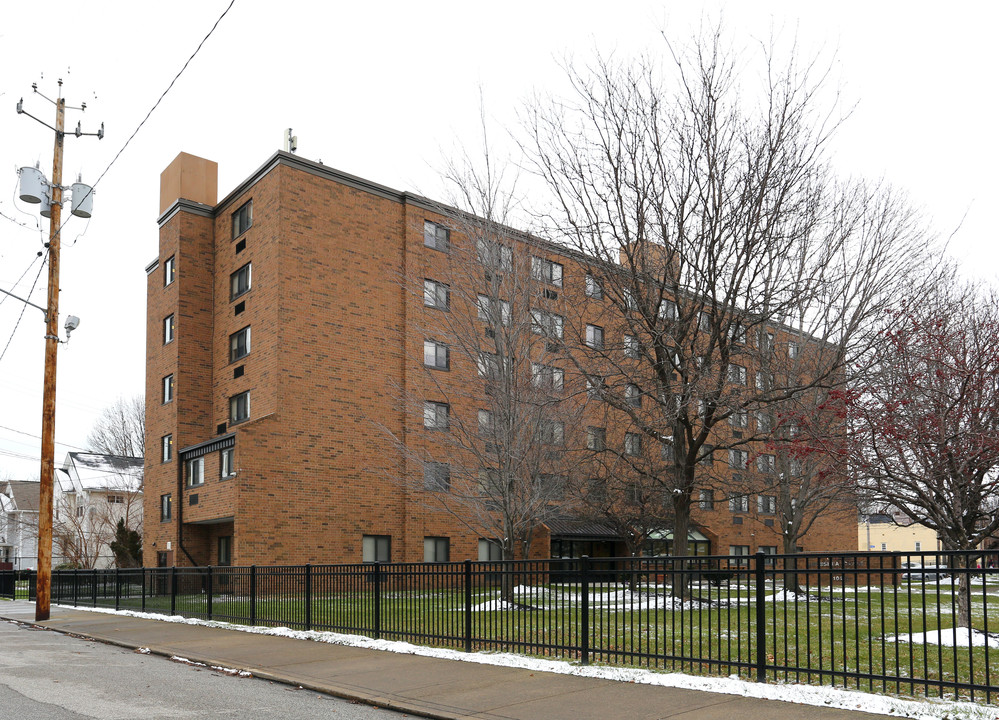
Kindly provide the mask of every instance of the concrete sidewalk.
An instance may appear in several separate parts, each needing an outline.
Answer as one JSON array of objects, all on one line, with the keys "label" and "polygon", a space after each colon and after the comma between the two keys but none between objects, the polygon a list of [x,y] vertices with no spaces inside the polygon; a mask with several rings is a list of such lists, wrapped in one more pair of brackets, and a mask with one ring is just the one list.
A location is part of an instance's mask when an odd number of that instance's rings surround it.
[{"label": "concrete sidewalk", "polygon": [[[52,608],[51,619],[38,626],[131,648],[146,647],[153,653],[251,672],[255,676],[411,714],[443,719],[490,719],[603,720],[626,717],[630,720],[655,720],[680,717],[691,720],[727,720],[744,717],[779,720],[884,720],[882,715],[698,691],[628,683],[410,655],[213,628],[57,607]],[[34,603],[0,601],[0,618],[34,624]]]}]

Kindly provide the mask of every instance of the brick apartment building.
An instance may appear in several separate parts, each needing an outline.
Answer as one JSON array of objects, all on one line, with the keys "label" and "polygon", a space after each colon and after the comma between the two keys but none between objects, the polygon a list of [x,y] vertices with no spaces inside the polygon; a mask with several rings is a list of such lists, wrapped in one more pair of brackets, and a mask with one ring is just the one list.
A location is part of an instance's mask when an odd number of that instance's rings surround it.
[{"label": "brick apartment building", "polygon": [[[146,565],[240,564],[268,565],[313,562],[358,562],[375,557],[401,561],[423,561],[427,540],[444,540],[450,560],[481,557],[482,541],[451,516],[431,510],[419,490],[398,481],[402,475],[424,472],[390,437],[415,447],[426,441],[424,424],[400,403],[400,392],[420,392],[427,308],[424,295],[407,291],[403,278],[426,277],[438,251],[428,245],[426,228],[446,227],[440,206],[418,196],[396,191],[281,151],[219,202],[216,163],[181,153],[161,175],[159,255],[147,268],[147,346],[144,541]],[[752,551],[781,544],[770,523],[740,520],[767,511],[762,502],[732,505],[721,498],[694,513],[699,551],[725,554],[734,547]],[[533,553],[547,558],[557,543],[560,553],[585,551],[595,543],[614,548],[614,539],[600,528],[552,522]],[[816,521],[806,539],[804,550],[853,550],[856,543],[856,510]],[[560,264],[559,287],[568,306],[584,294],[584,271],[556,246],[540,243],[530,250]],[[475,369],[455,361],[448,382],[460,383],[475,375]]]}]

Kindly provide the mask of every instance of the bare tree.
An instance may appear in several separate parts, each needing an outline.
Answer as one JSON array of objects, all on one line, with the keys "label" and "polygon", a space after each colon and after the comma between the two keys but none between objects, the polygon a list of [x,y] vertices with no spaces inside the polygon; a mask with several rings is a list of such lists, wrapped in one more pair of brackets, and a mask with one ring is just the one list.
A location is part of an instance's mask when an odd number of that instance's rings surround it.
[{"label": "bare tree", "polygon": [[[563,314],[558,295],[561,278],[541,275],[531,254],[532,239],[504,225],[514,204],[513,181],[497,168],[486,150],[482,169],[474,172],[468,159],[450,164],[446,175],[454,191],[453,206],[435,206],[439,222],[425,222],[425,244],[439,250],[402,282],[424,305],[423,321],[415,324],[424,342],[423,362],[404,394],[403,403],[409,417],[421,418],[424,443],[395,441],[413,471],[406,479],[410,491],[501,549],[503,559],[528,558],[532,539],[545,521],[565,512],[564,487],[572,468],[569,449],[576,444],[578,404],[571,401],[582,382],[565,369],[562,359]],[[512,598],[512,584],[504,595]]]},{"label": "bare tree", "polygon": [[78,568],[89,569],[101,566],[112,559],[111,545],[115,541],[117,525],[122,522],[127,530],[141,536],[142,494],[136,491],[135,479],[122,474],[109,478],[100,489],[79,489],[75,492],[63,494],[63,499],[56,511],[53,528],[53,540],[64,563]]},{"label": "bare tree", "polygon": [[87,440],[90,449],[98,453],[128,457],[144,457],[144,434],[145,406],[143,396],[135,396],[129,399],[121,397],[104,409],[89,434]]},{"label": "bare tree", "polygon": [[[933,294],[904,302],[886,329],[868,381],[854,388],[849,398],[854,441],[851,445],[859,473],[876,498],[916,522],[936,530],[945,550],[973,550],[999,530],[995,499],[999,490],[999,298],[994,290],[967,285],[950,275],[944,277]],[[959,623],[971,628],[968,575],[960,575]]]},{"label": "bare tree", "polygon": [[[885,187],[837,181],[825,158],[825,147],[839,122],[818,100],[824,77],[814,64],[778,66],[771,48],[764,47],[758,104],[747,103],[746,55],[726,51],[720,31],[714,31],[683,52],[667,42],[671,75],[649,57],[629,66],[601,59],[590,69],[569,68],[574,98],[536,104],[528,111],[526,150],[555,200],[544,214],[547,235],[579,253],[595,289],[584,313],[604,334],[599,348],[582,341],[568,345],[577,368],[601,377],[602,397],[651,448],[671,443],[673,463],[655,478],[671,499],[675,538],[687,537],[695,489],[712,480],[708,455],[728,452],[732,475],[749,474],[748,454],[772,436],[755,422],[756,413],[815,390],[840,386],[854,360],[868,351],[871,323],[925,259],[926,239],[917,218],[898,195]],[[679,541],[674,552],[686,555],[686,543]],[[800,350],[790,358],[791,342]]]}]

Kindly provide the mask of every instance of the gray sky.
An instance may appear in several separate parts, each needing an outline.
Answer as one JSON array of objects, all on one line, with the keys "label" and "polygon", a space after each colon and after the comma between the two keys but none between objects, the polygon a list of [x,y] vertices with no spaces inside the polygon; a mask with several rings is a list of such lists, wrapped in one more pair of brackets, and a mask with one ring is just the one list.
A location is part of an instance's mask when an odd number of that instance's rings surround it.
[{"label": "gray sky", "polygon": [[[995,127],[998,3],[938,2],[665,2],[509,2],[501,6],[460,2],[309,3],[298,0],[238,0],[165,99],[97,187],[92,220],[71,219],[64,229],[60,313],[81,316],[81,325],[58,355],[57,460],[84,440],[98,413],[116,398],[144,392],[145,265],[157,256],[158,175],[180,150],[218,161],[220,199],[280,147],[283,129],[293,127],[302,156],[401,190],[443,196],[436,170],[454,147],[478,143],[479,87],[484,91],[487,114],[495,127],[515,127],[518,108],[532,92],[558,92],[565,87],[559,59],[569,56],[585,61],[597,49],[622,56],[662,48],[659,29],[677,38],[695,32],[702,17],[724,11],[725,23],[739,43],[748,45],[777,28],[787,42],[797,37],[800,56],[835,55],[831,85],[855,110],[836,138],[835,155],[842,173],[884,179],[907,190],[942,237],[970,275],[993,280],[999,252],[989,212],[999,194],[999,144]],[[0,223],[0,288],[25,296],[38,272],[42,239],[36,209],[16,200],[17,167],[36,164],[51,175],[53,133],[14,110],[22,95],[28,112],[52,124],[55,108],[30,90],[32,82],[54,99],[60,76],[69,106],[87,102],[86,113],[68,112],[67,127],[93,131],[104,121],[106,138],[66,138],[64,182],[95,182],[218,18],[230,0],[183,0],[170,4],[50,1],[44,13],[28,3],[4,3],[0,25],[0,202]],[[41,311],[28,307],[0,364],[0,477],[29,478],[39,473],[44,324]],[[0,303],[0,353],[13,332],[23,306],[11,298]],[[30,299],[45,305],[46,269]]]}]

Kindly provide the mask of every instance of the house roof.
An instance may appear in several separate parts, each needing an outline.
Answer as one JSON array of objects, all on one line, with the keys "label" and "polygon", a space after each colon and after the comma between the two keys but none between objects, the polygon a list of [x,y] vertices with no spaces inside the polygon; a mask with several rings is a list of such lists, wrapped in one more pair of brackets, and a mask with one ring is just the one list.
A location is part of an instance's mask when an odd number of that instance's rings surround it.
[{"label": "house roof", "polygon": [[10,510],[19,511],[37,512],[39,508],[39,493],[40,483],[37,481],[12,481],[7,482],[8,494],[13,500],[13,508]]},{"label": "house roof", "polygon": [[97,453],[69,452],[61,469],[56,474],[57,479],[64,491],[84,490],[89,491],[116,490],[127,492],[138,492],[142,491],[144,459],[139,457],[128,457]]}]

